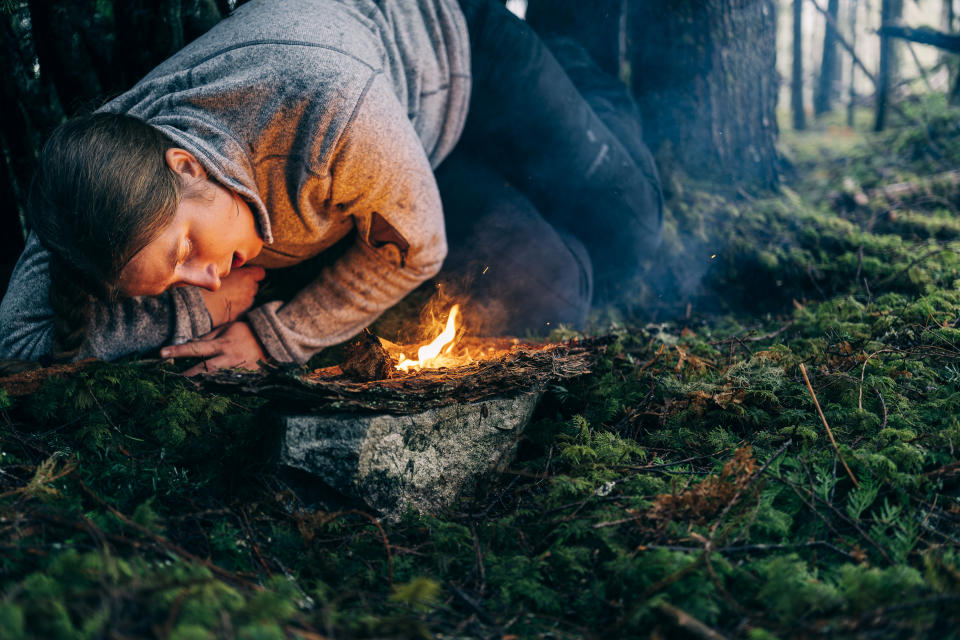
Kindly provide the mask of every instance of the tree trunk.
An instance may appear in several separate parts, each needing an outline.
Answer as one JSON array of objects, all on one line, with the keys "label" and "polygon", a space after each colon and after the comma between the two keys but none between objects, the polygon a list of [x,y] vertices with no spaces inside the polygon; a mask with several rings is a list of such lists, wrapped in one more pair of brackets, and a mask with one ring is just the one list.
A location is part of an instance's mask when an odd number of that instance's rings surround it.
[{"label": "tree trunk", "polygon": [[2,201],[7,203],[6,212],[0,219],[0,235],[19,239],[22,235],[21,218],[24,213],[25,200],[39,146],[43,138],[63,117],[56,96],[56,92],[48,75],[37,76],[33,69],[36,56],[28,29],[29,17],[26,9],[22,8],[9,14],[0,14],[0,69],[7,71],[0,78],[0,104],[4,105],[4,116],[0,121],[0,170],[9,184],[4,186],[4,195],[12,193],[14,198]]},{"label": "tree trunk", "polygon": [[[957,56],[943,50],[940,55],[940,62],[944,64],[948,71],[948,101],[951,106],[955,106],[960,105],[960,63]],[[953,0],[943,0],[943,9],[942,26],[945,33],[953,33],[956,21],[956,15]]]},{"label": "tree trunk", "polygon": [[[850,65],[847,109],[846,118],[847,124],[850,128],[854,128],[855,120],[856,92],[855,86],[856,72],[856,63],[851,55]],[[855,51],[856,45],[856,33],[858,4],[857,0],[849,0],[848,15],[848,20],[849,44]]]},{"label": "tree trunk", "polygon": [[[879,70],[877,75],[876,112],[874,127],[874,131],[882,131],[885,127],[891,86],[893,86],[897,68],[896,45],[895,39],[886,35],[881,35]],[[900,18],[902,7],[902,0],[882,0],[881,7],[881,27],[895,24]]]},{"label": "tree trunk", "polygon": [[118,90],[127,89],[167,58],[191,41],[211,28],[225,15],[224,9],[229,7],[229,3],[219,3],[215,0],[114,0],[115,58],[121,75]]},{"label": "tree trunk", "polygon": [[14,16],[0,15],[0,68],[7,70],[0,79],[0,103],[5,104],[4,118],[0,119],[0,202],[5,203],[0,220],[0,295],[1,297],[13,268],[24,246],[22,215],[22,203],[27,187],[34,158],[34,147],[31,134],[32,129],[23,100],[28,96],[21,85],[25,72],[20,39],[11,27],[11,19],[16,20]]},{"label": "tree trunk", "polygon": [[836,85],[840,72],[840,61],[837,49],[837,35],[835,26],[838,22],[839,16],[839,0],[828,0],[827,12],[832,19],[825,20],[825,26],[821,66],[816,93],[814,100],[814,114],[819,116],[832,110],[832,106],[836,95]]},{"label": "tree trunk", "polygon": [[19,200],[13,182],[13,174],[9,166],[8,160],[9,156],[2,139],[0,139],[0,152],[3,156],[0,165],[0,197],[2,201],[10,204],[6,208],[6,212],[0,221],[0,298],[4,294],[14,267],[24,247],[24,241],[20,219],[15,203]]},{"label": "tree trunk", "polygon": [[659,154],[670,153],[673,161],[690,174],[738,187],[772,188],[778,184],[778,160],[775,148],[777,125],[774,111],[779,80],[775,65],[776,6],[773,0],[648,0],[631,2],[630,26],[633,87],[638,97],[651,147]]},{"label": "tree trunk", "polygon": [[40,73],[48,76],[53,83],[64,111],[69,114],[90,106],[103,94],[90,53],[74,27],[85,17],[85,6],[66,3],[56,3],[45,0],[29,0],[30,20],[34,44],[40,67]]},{"label": "tree trunk", "polygon": [[216,0],[182,0],[181,6],[183,25],[184,44],[188,43],[201,35],[210,29],[229,13],[229,7],[224,11]]},{"label": "tree trunk", "polygon": [[803,95],[803,35],[802,16],[803,0],[793,0],[792,5],[793,10],[791,92],[791,107],[793,127],[796,131],[806,129],[806,122]]},{"label": "tree trunk", "polygon": [[154,67],[182,47],[184,42],[183,27],[180,17],[180,0],[160,0],[155,2],[144,0],[117,0],[114,4],[115,38],[114,60],[121,75],[120,84],[123,88],[129,88]]}]

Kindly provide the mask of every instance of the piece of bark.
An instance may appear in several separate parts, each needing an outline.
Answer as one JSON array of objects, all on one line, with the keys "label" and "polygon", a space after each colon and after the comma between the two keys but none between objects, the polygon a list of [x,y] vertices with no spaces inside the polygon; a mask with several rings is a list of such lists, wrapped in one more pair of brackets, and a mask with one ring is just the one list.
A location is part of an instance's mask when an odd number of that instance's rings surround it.
[{"label": "piece of bark", "polygon": [[[508,339],[464,337],[459,344],[477,359],[455,368],[428,369],[406,373],[398,371],[386,381],[357,381],[343,374],[341,367],[329,367],[304,373],[298,369],[280,367],[252,372],[222,370],[206,375],[202,381],[204,388],[223,392],[253,394],[283,404],[288,410],[305,411],[325,410],[386,412],[400,414],[418,413],[429,408],[476,401],[496,396],[513,395],[531,387],[543,390],[553,383],[589,374],[595,362],[617,338],[611,335],[550,344],[518,344]],[[648,340],[660,335],[643,332]],[[487,353],[488,347],[493,347],[501,353]]]},{"label": "piece of bark", "polygon": [[75,362],[41,367],[37,363],[9,360],[0,361],[0,369],[4,373],[16,372],[6,376],[0,377],[0,386],[9,396],[18,397],[33,394],[49,377],[71,374],[84,368],[98,360],[94,358],[88,358]]},{"label": "piece of bark", "polygon": [[382,380],[390,378],[396,370],[394,361],[383,347],[378,338],[366,329],[359,335],[357,340],[349,344],[345,350],[346,357],[341,367],[345,375],[355,380],[364,381]]}]

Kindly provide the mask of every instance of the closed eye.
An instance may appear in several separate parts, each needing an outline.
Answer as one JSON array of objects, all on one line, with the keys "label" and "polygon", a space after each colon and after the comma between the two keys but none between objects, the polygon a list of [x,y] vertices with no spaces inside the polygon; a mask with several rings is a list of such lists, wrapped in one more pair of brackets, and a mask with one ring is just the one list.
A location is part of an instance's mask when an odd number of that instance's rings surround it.
[{"label": "closed eye", "polygon": [[192,249],[192,244],[189,238],[184,238],[178,249],[176,261],[176,266],[179,266],[185,263],[189,257]]}]

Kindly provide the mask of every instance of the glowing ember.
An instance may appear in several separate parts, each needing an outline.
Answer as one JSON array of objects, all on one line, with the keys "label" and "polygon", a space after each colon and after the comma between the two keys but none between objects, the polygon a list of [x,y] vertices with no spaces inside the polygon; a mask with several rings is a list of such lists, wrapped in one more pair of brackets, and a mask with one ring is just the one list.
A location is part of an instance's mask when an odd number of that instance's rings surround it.
[{"label": "glowing ember", "polygon": [[434,361],[441,353],[446,346],[448,351],[453,345],[457,329],[456,322],[459,310],[459,305],[454,305],[451,309],[445,328],[441,334],[428,344],[418,349],[417,360],[406,359],[404,354],[400,354],[400,362],[396,365],[396,369],[406,371],[412,368],[421,368],[435,366]]}]

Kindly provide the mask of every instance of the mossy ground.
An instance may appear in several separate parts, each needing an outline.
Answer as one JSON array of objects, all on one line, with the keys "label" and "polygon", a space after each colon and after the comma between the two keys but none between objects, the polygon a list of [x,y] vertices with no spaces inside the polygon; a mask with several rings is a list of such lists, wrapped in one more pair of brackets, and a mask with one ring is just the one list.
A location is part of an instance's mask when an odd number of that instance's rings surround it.
[{"label": "mossy ground", "polygon": [[[216,395],[154,363],[98,364],[48,383],[28,398],[0,397],[0,638],[413,638],[695,637],[707,627],[727,637],[956,637],[960,613],[960,235],[955,192],[894,202],[878,197],[840,209],[835,194],[865,192],[960,166],[960,114],[933,100],[907,107],[913,121],[881,136],[855,135],[839,127],[783,137],[787,182],[779,195],[724,194],[675,176],[668,183],[668,225],[664,249],[626,308],[598,316],[598,329],[619,335],[590,376],[550,390],[513,465],[440,518],[410,514],[398,524],[379,523],[361,511],[318,512],[306,509],[269,465],[270,409],[260,398]],[[799,368],[803,363],[837,444],[833,446]]]}]

